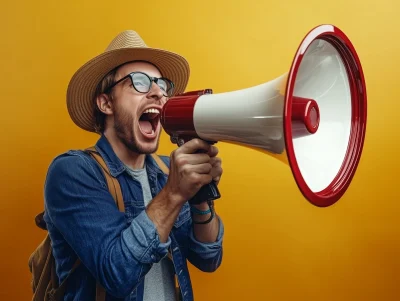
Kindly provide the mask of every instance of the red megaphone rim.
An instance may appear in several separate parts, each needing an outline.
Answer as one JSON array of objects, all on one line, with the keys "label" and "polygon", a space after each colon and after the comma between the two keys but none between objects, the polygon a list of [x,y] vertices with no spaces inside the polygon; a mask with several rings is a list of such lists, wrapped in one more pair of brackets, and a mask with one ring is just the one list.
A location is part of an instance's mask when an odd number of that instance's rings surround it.
[{"label": "red megaphone rim", "polygon": [[[284,114],[284,129],[287,156],[294,177],[297,185],[306,199],[313,204],[319,207],[326,207],[331,205],[338,201],[346,191],[355,173],[361,157],[366,131],[367,111],[367,98],[365,80],[361,64],[358,56],[354,47],[347,36],[339,29],[332,25],[321,25],[312,29],[304,38],[298,48],[294,58],[288,75],[286,88]],[[312,191],[306,182],[300,170],[294,150],[292,130],[292,102],[297,73],[307,50],[311,44],[315,39],[320,39],[329,42],[337,51],[340,55],[346,70],[349,81],[351,100],[351,126],[349,139],[346,153],[342,164],[336,176],[326,188],[319,192]]]}]

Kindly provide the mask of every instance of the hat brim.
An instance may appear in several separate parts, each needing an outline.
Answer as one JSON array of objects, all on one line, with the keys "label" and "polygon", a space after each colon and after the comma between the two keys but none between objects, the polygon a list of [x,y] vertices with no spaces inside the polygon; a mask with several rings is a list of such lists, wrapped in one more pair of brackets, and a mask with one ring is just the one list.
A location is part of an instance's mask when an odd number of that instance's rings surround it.
[{"label": "hat brim", "polygon": [[184,92],[188,83],[190,72],[189,65],[185,58],[175,53],[160,49],[150,48],[142,47],[144,48],[126,48],[108,51],[95,57],[82,66],[73,76],[68,86],[67,93],[67,108],[71,118],[76,125],[83,129],[95,133],[94,100],[95,92],[98,84],[111,70],[127,62],[139,60],[147,61],[157,66],[163,76],[172,80],[175,86],[173,95],[179,94]]}]

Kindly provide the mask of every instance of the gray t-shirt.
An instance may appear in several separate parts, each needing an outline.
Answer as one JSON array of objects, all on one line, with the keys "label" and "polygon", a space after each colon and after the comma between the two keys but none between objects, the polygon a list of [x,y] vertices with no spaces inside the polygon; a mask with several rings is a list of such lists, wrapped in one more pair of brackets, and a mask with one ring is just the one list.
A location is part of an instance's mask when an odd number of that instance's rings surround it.
[{"label": "gray t-shirt", "polygon": [[[174,269],[173,264],[169,258],[165,257],[159,262],[154,264],[145,277],[144,284],[144,301],[175,301]],[[144,201],[146,208],[153,198],[152,196],[148,180],[146,168],[140,169],[133,169],[127,166],[127,171],[135,180],[139,181],[142,187]]]}]

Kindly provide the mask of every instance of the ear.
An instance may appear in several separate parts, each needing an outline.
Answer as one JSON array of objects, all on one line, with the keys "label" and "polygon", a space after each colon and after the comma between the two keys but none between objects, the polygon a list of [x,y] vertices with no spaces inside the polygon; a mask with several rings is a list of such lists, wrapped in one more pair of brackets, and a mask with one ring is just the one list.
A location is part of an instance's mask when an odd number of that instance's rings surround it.
[{"label": "ear", "polygon": [[112,108],[112,104],[111,100],[109,96],[103,93],[98,96],[96,100],[97,101],[97,105],[100,111],[105,114],[107,115],[111,115],[113,112]]}]

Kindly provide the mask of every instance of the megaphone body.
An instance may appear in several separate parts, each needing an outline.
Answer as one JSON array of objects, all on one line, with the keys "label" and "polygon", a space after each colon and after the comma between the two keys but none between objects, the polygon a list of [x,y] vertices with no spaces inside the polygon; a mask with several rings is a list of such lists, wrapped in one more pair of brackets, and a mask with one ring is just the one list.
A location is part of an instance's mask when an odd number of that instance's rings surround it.
[{"label": "megaphone body", "polygon": [[[303,40],[297,51],[289,71],[270,81],[242,90],[213,94],[212,89],[188,92],[171,98],[164,106],[161,116],[161,122],[164,129],[174,143],[182,142],[196,137],[214,143],[219,141],[237,144],[264,152],[289,165],[298,186],[304,197],[313,204],[320,207],[330,206],[340,199],[347,189],[355,173],[361,156],[366,130],[367,103],[365,82],[360,61],[352,44],[345,34],[333,25],[321,25],[311,30]],[[219,192],[211,182],[211,193],[208,197],[220,198]]]}]

